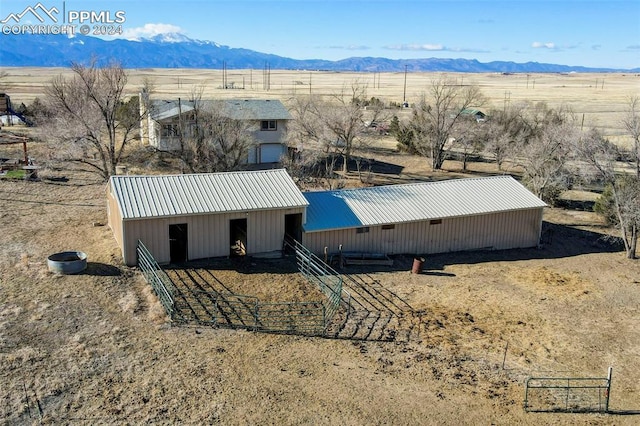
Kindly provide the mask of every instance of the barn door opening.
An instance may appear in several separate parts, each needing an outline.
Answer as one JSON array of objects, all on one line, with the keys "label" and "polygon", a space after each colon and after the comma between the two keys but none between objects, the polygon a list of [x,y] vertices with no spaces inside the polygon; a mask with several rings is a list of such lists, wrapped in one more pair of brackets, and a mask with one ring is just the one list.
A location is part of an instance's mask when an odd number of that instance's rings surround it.
[{"label": "barn door opening", "polygon": [[285,235],[294,239],[297,241],[301,242],[302,238],[302,213],[298,213],[294,214],[285,214]]},{"label": "barn door opening", "polygon": [[174,224],[169,226],[170,254],[170,263],[182,263],[187,261],[188,257],[187,249],[188,245],[188,239],[187,224]]},{"label": "barn door opening", "polygon": [[230,220],[230,256],[242,256],[246,255],[247,237],[247,218],[237,219]]}]

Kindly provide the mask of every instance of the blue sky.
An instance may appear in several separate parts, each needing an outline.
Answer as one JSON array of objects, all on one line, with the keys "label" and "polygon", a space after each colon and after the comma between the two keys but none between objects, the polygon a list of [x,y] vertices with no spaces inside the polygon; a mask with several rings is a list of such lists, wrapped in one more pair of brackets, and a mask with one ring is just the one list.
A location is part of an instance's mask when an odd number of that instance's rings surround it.
[{"label": "blue sky", "polygon": [[[524,62],[528,61],[597,67],[631,68],[640,67],[640,0],[609,1],[581,0],[500,1],[486,0],[465,1],[459,0],[442,1],[364,0],[341,1],[297,0],[268,1],[264,0],[207,1],[147,0],[137,1],[65,0],[65,10],[124,11],[127,19],[122,26],[126,37],[147,37],[167,32],[178,32],[194,39],[214,41],[232,47],[244,48],[299,59],[316,58],[334,60],[357,56],[370,56],[393,58],[467,58],[487,62],[497,60]],[[12,12],[19,12],[39,1],[0,0],[0,20]],[[62,0],[40,0],[45,7],[62,7]]]}]

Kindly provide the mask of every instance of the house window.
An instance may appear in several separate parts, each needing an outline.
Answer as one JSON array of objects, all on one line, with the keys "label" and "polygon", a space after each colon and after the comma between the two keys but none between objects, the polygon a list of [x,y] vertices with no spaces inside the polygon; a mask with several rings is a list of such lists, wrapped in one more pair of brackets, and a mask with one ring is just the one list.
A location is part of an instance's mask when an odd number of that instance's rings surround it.
[{"label": "house window", "polygon": [[261,121],[261,130],[264,131],[272,131],[277,130],[277,122],[274,120],[265,120]]},{"label": "house window", "polygon": [[359,234],[368,233],[369,231],[369,227],[361,227],[356,229],[356,233]]},{"label": "house window", "polygon": [[165,137],[175,137],[179,135],[179,126],[176,124],[163,124],[162,127],[162,136]]},{"label": "house window", "polygon": [[442,223],[442,219],[432,219],[434,220],[430,220],[430,225],[438,225]]},{"label": "house window", "polygon": [[385,225],[382,225],[382,230],[391,230],[395,229],[395,224],[389,224]]}]

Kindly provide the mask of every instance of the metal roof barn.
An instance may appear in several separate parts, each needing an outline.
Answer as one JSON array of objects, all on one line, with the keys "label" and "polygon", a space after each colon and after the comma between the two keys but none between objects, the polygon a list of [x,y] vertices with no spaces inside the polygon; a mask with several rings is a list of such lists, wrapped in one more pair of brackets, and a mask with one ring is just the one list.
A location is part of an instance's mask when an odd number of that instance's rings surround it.
[{"label": "metal roof barn", "polygon": [[108,197],[109,223],[120,246],[126,265],[136,265],[135,248],[138,239],[142,240],[159,262],[164,263],[230,255],[232,245],[238,240],[242,242],[247,254],[261,254],[281,250],[287,222],[302,225],[307,202],[285,169],[260,171],[202,174],[151,176],[112,176],[109,182]]},{"label": "metal roof barn", "polygon": [[393,254],[421,254],[483,249],[503,249],[533,247],[539,243],[544,203],[510,176],[464,179],[335,191],[301,192],[284,169],[262,171],[162,176],[115,176],[110,179],[107,196],[109,224],[120,247],[126,265],[136,265],[136,242],[141,239],[160,263],[174,263],[203,258],[233,255],[239,245],[247,255],[280,254],[285,234],[294,236],[315,253],[346,251]]},{"label": "metal roof barn", "polygon": [[390,253],[430,253],[478,249],[500,249],[536,246],[539,241],[542,219],[542,210],[547,205],[509,175],[484,178],[461,179],[335,191],[309,192],[304,194],[309,203],[303,243],[314,252],[328,251],[335,252],[340,246],[347,251]]}]

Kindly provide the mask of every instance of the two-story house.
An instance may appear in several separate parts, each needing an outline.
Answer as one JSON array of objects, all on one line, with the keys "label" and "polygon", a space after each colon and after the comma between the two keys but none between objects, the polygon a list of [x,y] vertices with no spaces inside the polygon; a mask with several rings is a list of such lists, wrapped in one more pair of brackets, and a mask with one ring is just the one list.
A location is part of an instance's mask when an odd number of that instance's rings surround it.
[{"label": "two-story house", "polygon": [[248,120],[248,128],[256,143],[250,151],[246,160],[248,164],[258,164],[279,162],[282,155],[286,153],[285,137],[288,121],[292,119],[291,114],[279,100],[267,99],[232,99],[220,101],[206,100],[201,101],[196,105],[193,101],[173,100],[153,100],[142,103],[147,105],[148,113],[143,115],[144,119],[141,127],[141,136],[144,142],[159,150],[166,151],[180,151],[180,132],[187,132],[193,120],[195,108],[205,108],[215,104],[221,116],[235,120]]}]

